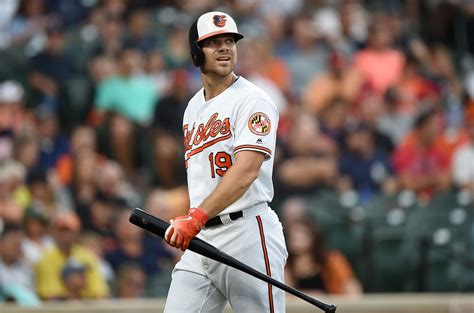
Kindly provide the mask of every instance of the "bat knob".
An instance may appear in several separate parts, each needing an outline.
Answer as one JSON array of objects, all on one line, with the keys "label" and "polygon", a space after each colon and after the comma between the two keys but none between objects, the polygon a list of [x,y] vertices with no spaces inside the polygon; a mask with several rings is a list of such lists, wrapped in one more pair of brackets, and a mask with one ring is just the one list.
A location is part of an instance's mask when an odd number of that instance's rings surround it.
[{"label": "bat knob", "polygon": [[336,305],[332,304],[330,305],[329,305],[327,309],[324,311],[327,313],[334,313],[336,311],[337,307]]}]

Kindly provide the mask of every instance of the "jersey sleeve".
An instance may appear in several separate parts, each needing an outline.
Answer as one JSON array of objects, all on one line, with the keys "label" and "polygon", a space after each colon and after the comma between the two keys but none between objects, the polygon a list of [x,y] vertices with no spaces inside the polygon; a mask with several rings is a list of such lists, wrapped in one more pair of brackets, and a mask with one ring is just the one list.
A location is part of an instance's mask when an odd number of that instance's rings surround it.
[{"label": "jersey sleeve", "polygon": [[277,125],[278,127],[279,114],[274,104],[263,98],[257,98],[246,102],[239,107],[236,118],[234,134],[235,137],[233,149],[233,153],[236,154],[241,151],[248,150],[260,152],[265,154],[267,159],[271,158],[275,148]]}]

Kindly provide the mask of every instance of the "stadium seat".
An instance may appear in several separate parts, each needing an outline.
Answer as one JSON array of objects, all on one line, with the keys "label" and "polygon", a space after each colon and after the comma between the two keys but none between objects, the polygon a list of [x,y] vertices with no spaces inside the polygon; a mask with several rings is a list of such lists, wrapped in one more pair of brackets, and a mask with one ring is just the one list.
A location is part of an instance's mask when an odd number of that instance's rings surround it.
[{"label": "stadium seat", "polygon": [[474,247],[472,243],[474,234],[474,209],[471,202],[459,202],[459,195],[453,192],[436,195],[431,202],[424,207],[420,207],[414,215],[412,223],[418,225],[414,230],[415,241],[418,245],[417,286],[419,291],[438,292],[473,290],[474,286],[474,263]]},{"label": "stadium seat", "polygon": [[409,220],[414,211],[415,202],[411,201],[407,201],[410,195],[402,193],[395,195],[379,195],[366,205],[368,215],[365,225],[364,249],[367,259],[364,271],[368,274],[366,291],[381,292],[395,292],[408,291],[412,289],[410,282],[414,270],[413,266],[406,266],[411,263],[406,261],[411,257],[410,252],[406,247],[406,243],[412,240]]}]

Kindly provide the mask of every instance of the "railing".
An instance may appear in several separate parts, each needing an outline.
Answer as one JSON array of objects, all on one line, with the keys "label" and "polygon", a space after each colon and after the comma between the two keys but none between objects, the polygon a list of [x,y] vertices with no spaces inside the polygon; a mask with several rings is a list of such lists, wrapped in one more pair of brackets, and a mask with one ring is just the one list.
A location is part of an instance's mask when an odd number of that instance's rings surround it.
[{"label": "railing", "polygon": [[[335,303],[338,307],[337,312],[344,313],[474,313],[474,293],[469,294],[378,294],[366,295],[355,298],[329,297],[321,297],[322,300],[329,303]],[[11,304],[7,305],[0,305],[0,312],[5,313],[55,313],[59,312],[70,313],[157,313],[163,311],[164,299],[139,299],[137,300],[114,300],[92,301],[47,303],[37,308],[20,308]],[[321,312],[315,307],[297,299],[288,299],[286,308],[288,313],[298,313]],[[228,313],[233,312],[228,307],[225,312]]]}]

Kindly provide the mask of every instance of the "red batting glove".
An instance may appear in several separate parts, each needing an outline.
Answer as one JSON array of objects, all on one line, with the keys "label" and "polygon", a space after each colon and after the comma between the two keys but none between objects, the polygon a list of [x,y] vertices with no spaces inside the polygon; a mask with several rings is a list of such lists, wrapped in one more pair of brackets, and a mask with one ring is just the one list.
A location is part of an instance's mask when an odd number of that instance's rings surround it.
[{"label": "red batting glove", "polygon": [[186,216],[180,216],[173,220],[171,224],[166,231],[165,235],[165,239],[167,243],[174,247],[179,248],[183,251],[186,250],[190,242],[200,231],[204,226],[208,219],[207,215],[202,209],[198,208],[190,208]]}]

